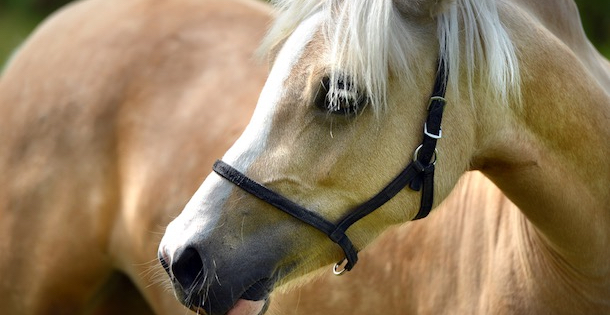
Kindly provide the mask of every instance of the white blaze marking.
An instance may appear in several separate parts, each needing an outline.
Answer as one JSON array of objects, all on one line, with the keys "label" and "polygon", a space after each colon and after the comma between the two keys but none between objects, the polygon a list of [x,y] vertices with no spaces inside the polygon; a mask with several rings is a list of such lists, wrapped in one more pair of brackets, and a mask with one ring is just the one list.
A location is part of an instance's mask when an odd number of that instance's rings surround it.
[{"label": "white blaze marking", "polygon": [[[264,149],[271,126],[271,122],[274,112],[284,93],[284,84],[296,63],[301,57],[306,46],[311,40],[321,21],[322,14],[318,13],[301,23],[285,43],[278,55],[260,96],[252,118],[244,132],[223,158],[224,161],[240,170],[245,171]],[[211,174],[206,179],[188,203],[183,211],[168,227],[161,243],[160,248],[170,255],[170,262],[176,250],[195,238],[204,236],[205,231],[210,231],[212,227],[217,225],[220,214],[219,210],[229,196],[232,186],[215,174]]]},{"label": "white blaze marking", "polygon": [[264,149],[271,125],[271,121],[276,107],[281,100],[284,94],[284,83],[289,76],[294,66],[300,59],[306,46],[311,40],[321,21],[322,13],[317,13],[301,23],[284,44],[278,55],[260,96],[252,118],[244,132],[232,147],[228,151],[223,158],[225,162],[242,171],[246,171],[251,164],[261,153]]}]

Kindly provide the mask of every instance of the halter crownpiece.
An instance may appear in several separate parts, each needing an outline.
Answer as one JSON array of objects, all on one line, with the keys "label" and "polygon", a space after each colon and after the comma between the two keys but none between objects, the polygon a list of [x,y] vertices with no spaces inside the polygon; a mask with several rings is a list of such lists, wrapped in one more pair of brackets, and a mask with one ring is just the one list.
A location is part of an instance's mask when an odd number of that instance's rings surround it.
[{"label": "halter crownpiece", "polygon": [[433,92],[428,107],[428,113],[424,126],[424,134],[422,142],[414,152],[413,161],[384,188],[372,198],[353,209],[336,224],[325,219],[318,214],[299,205],[287,198],[273,191],[253,180],[231,166],[220,160],[215,161],[213,169],[217,174],[261,200],[313,227],[327,235],[330,239],[341,247],[345,254],[345,259],[335,264],[333,271],[337,276],[352,269],[358,260],[358,252],[351,241],[345,233],[348,228],[389,201],[407,186],[416,191],[422,191],[420,208],[413,220],[422,219],[430,213],[433,204],[434,174],[437,157],[436,143],[442,136],[441,125],[443,112],[446,102],[444,97],[447,84],[447,74],[444,67],[444,62],[439,60],[437,73]]}]

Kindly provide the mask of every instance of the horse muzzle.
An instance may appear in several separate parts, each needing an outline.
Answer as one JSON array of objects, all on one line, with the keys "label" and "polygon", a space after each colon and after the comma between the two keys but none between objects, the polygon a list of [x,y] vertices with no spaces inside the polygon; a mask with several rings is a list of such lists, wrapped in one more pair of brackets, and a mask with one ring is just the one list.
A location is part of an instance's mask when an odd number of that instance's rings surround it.
[{"label": "horse muzzle", "polygon": [[168,250],[161,247],[158,256],[160,262],[171,279],[175,294],[179,301],[187,307],[196,312],[211,315],[261,315],[266,311],[270,294],[274,287],[277,280],[276,272],[267,266],[274,264],[260,264],[238,259],[230,261],[206,254],[205,250],[191,245],[178,250],[170,254]]}]

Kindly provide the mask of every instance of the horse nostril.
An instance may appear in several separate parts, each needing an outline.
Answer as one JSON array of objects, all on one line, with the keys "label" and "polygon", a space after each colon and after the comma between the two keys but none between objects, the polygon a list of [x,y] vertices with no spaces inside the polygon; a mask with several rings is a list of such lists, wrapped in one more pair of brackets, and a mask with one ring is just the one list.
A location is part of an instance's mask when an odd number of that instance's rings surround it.
[{"label": "horse nostril", "polygon": [[169,275],[171,275],[169,265],[166,259],[160,250],[158,253],[158,259],[160,263],[164,269],[168,274]]},{"label": "horse nostril", "polygon": [[184,291],[188,292],[204,277],[203,262],[198,252],[195,248],[188,246],[190,247],[185,248],[183,252],[176,256],[174,261],[172,263],[171,270],[176,281],[180,284]]}]

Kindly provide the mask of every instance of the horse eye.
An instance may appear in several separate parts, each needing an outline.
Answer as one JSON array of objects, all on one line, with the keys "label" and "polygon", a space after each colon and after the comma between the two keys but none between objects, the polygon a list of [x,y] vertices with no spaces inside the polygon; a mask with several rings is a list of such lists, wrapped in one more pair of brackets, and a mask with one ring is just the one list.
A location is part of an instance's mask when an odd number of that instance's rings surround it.
[{"label": "horse eye", "polygon": [[348,116],[347,115],[356,115],[361,109],[363,107],[365,98],[360,95],[357,90],[353,88],[353,84],[348,80],[342,77],[337,78],[335,86],[330,86],[331,78],[325,77],[321,80],[321,85],[315,101],[316,105],[319,109],[331,114]]}]

